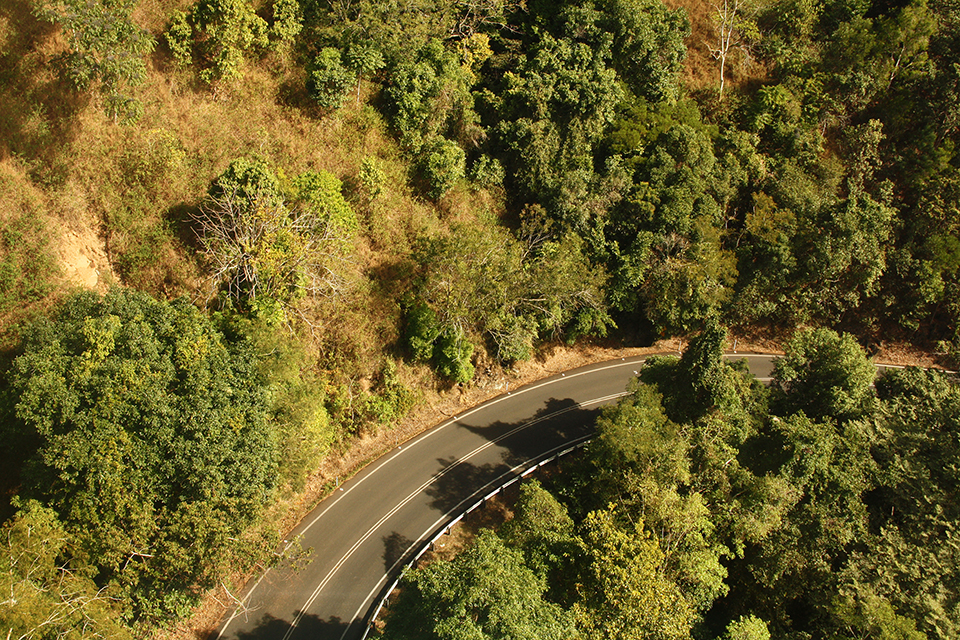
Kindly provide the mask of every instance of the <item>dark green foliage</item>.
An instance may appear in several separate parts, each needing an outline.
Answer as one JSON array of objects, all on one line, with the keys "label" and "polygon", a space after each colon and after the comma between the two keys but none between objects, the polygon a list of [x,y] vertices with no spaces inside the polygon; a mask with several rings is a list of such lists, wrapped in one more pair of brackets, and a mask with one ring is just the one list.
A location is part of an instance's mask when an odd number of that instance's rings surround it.
[{"label": "dark green foliage", "polygon": [[497,140],[508,158],[507,171],[512,177],[512,185],[521,201],[543,203],[553,217],[569,228],[584,229],[588,223],[587,208],[595,178],[594,149],[604,129],[612,119],[614,108],[621,95],[614,70],[609,68],[610,44],[608,40],[602,41],[595,47],[568,39],[557,39],[547,35],[519,61],[516,70],[507,75],[500,120],[496,127]]},{"label": "dark green foliage", "polygon": [[578,637],[570,614],[542,597],[546,588],[541,578],[525,567],[521,553],[508,547],[491,531],[483,531],[471,548],[450,562],[437,562],[407,574],[404,579],[400,599],[387,621],[384,637],[399,640],[408,639],[461,638],[516,640],[565,640]]},{"label": "dark green foliage", "polygon": [[701,333],[691,341],[679,361],[674,357],[656,357],[648,360],[640,376],[644,382],[657,385],[665,395],[664,407],[675,422],[693,422],[711,413],[718,413],[729,421],[741,421],[745,419],[749,397],[752,393],[749,373],[737,369],[722,357],[726,346],[726,330],[713,318]]},{"label": "dark green foliage", "polygon": [[294,491],[302,490],[306,478],[314,470],[318,460],[328,452],[335,438],[336,428],[327,410],[326,382],[315,370],[315,363],[303,342],[290,332],[282,331],[263,318],[250,318],[227,305],[226,309],[213,315],[215,324],[230,342],[249,342],[256,364],[256,380],[264,390],[271,427],[274,431],[278,450],[278,483]]},{"label": "dark green foliage", "polygon": [[726,302],[733,296],[737,270],[735,255],[725,247],[725,233],[721,227],[725,208],[744,178],[737,150],[719,155],[710,129],[700,122],[699,115],[684,108],[652,110],[643,102],[627,106],[610,141],[611,147],[626,156],[628,165],[635,167],[635,185],[624,200],[614,208],[606,232],[612,261],[617,265],[609,294],[619,310],[629,313],[642,311],[662,335],[682,334],[698,329],[708,317],[721,313]]},{"label": "dark green foliage", "polygon": [[613,63],[618,74],[635,94],[652,101],[671,100],[678,96],[678,76],[687,51],[683,40],[691,34],[688,19],[682,10],[669,10],[666,5],[655,0],[601,0],[596,3],[601,13],[597,26],[601,31],[613,34]]},{"label": "dark green foliage", "polygon": [[405,315],[406,324],[405,339],[411,355],[415,361],[426,362],[432,357],[434,345],[441,332],[436,315],[430,307],[424,304],[415,304]]},{"label": "dark green foliage", "polygon": [[575,579],[567,570],[570,564],[583,549],[575,535],[574,523],[565,507],[536,481],[532,480],[521,485],[519,498],[514,508],[514,518],[505,524],[502,534],[509,545],[523,552],[526,565],[538,575],[547,577],[548,593],[551,600],[569,605],[575,595]]},{"label": "dark green foliage", "polygon": [[358,75],[344,67],[340,50],[328,47],[321,50],[317,56],[313,59],[307,71],[307,90],[320,107],[327,109],[334,109],[340,107],[346,99],[348,93]]},{"label": "dark green foliage", "polygon": [[16,395],[16,416],[22,428],[38,437],[39,447],[23,471],[22,494],[53,508],[73,541],[70,563],[76,571],[89,571],[100,587],[109,587],[133,618],[157,618],[183,614],[201,588],[208,586],[234,545],[228,540],[252,522],[276,485],[278,443],[266,415],[267,406],[248,344],[228,342],[197,309],[185,301],[160,302],[140,293],[114,290],[104,298],[92,293],[75,294],[57,310],[54,321],[38,320],[25,331],[21,355],[14,362],[8,379]]},{"label": "dark green foliage", "polygon": [[777,361],[774,377],[782,395],[780,411],[785,414],[801,411],[815,420],[831,417],[841,421],[866,416],[874,409],[874,395],[871,386],[877,373],[873,364],[866,356],[863,350],[849,334],[841,335],[826,329],[800,331],[787,346],[785,357]]},{"label": "dark green foliage", "polygon": [[[677,358],[650,359],[626,399],[604,410],[583,459],[550,479],[570,503],[560,503],[535,482],[522,487],[514,518],[501,528],[506,542],[524,554],[517,576],[532,571],[550,584],[549,598],[573,613],[581,636],[595,638],[711,638],[765,640],[775,637],[899,639],[953,638],[960,627],[960,587],[954,569],[960,557],[957,459],[960,454],[960,392],[950,376],[917,368],[889,372],[877,381],[877,397],[870,387],[874,367],[851,339],[829,332],[799,332],[777,372],[806,370],[811,378],[793,377],[787,395],[807,409],[782,416],[768,414],[764,392],[721,359],[724,331],[714,322]],[[438,612],[419,599],[416,619],[435,620]],[[407,620],[409,600],[401,597],[391,615]],[[466,576],[444,566],[452,585]],[[817,372],[827,386],[812,387]],[[502,575],[487,567],[489,578]]]},{"label": "dark green foliage", "polygon": [[334,43],[343,48],[369,47],[372,42],[387,61],[407,58],[431,39],[442,40],[461,35],[456,31],[471,22],[470,15],[473,11],[478,19],[487,15],[487,11],[501,4],[499,0],[492,2],[467,2],[456,4],[443,0],[398,0],[387,2],[376,0],[356,0],[331,2],[307,0],[304,4],[306,32],[310,40],[327,44]]},{"label": "dark green foliage", "polygon": [[895,604],[898,612],[924,623],[919,626],[933,637],[948,637],[960,630],[960,582],[954,574],[941,575],[938,567],[952,566],[960,556],[958,493],[960,480],[960,396],[953,377],[936,372],[915,369],[888,372],[876,382],[883,418],[877,420],[881,441],[879,449],[884,490],[877,495],[883,499],[874,505],[874,512],[882,524],[882,542],[877,556],[864,554],[864,570],[859,577],[871,580],[875,591]]},{"label": "dark green foliage", "polygon": [[385,88],[386,111],[402,145],[413,153],[419,153],[422,148],[443,137],[466,144],[476,135],[472,96],[470,92],[472,77],[460,64],[457,54],[447,48],[438,40],[429,40],[413,56],[402,58],[388,70],[389,80]]}]

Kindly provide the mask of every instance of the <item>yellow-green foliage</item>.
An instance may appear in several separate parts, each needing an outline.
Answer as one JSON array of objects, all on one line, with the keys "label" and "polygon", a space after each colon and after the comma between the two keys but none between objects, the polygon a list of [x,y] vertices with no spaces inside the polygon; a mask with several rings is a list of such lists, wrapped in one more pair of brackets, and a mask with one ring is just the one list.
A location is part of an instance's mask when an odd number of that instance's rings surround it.
[{"label": "yellow-green foliage", "polygon": [[49,234],[44,224],[46,215],[39,194],[28,186],[15,168],[6,163],[0,163],[0,201],[6,205],[0,211],[0,314],[4,314],[41,299],[52,291],[59,274],[50,246]]}]

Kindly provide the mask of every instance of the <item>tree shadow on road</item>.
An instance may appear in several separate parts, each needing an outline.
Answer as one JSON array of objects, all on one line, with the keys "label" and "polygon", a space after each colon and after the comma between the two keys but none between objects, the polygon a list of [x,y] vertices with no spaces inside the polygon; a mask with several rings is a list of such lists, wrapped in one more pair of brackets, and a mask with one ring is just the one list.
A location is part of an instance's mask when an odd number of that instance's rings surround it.
[{"label": "tree shadow on road", "polygon": [[[348,638],[361,638],[363,627],[359,620],[349,623],[342,621],[336,617],[325,619],[309,614],[302,614],[295,631],[291,636],[291,640],[305,639],[316,640],[340,640],[351,625],[355,628],[355,632]],[[285,637],[290,629],[290,621],[266,615],[259,622],[256,627],[248,631],[239,632],[234,637],[238,640],[279,640]]]},{"label": "tree shadow on road", "polygon": [[569,443],[578,441],[593,433],[600,408],[581,408],[574,400],[551,398],[532,418],[518,423],[496,422],[482,427],[460,422],[463,427],[498,443],[501,450],[499,462],[476,464],[469,461],[458,462],[453,458],[439,458],[438,462],[444,471],[424,492],[432,498],[431,507],[443,513],[462,511],[527,467],[527,462],[541,458],[546,451],[563,449]]},{"label": "tree shadow on road", "polygon": [[385,570],[388,574],[392,572],[397,564],[406,557],[412,555],[413,551],[412,546],[414,541],[397,532],[393,532],[388,536],[383,537],[384,549],[383,557]]}]

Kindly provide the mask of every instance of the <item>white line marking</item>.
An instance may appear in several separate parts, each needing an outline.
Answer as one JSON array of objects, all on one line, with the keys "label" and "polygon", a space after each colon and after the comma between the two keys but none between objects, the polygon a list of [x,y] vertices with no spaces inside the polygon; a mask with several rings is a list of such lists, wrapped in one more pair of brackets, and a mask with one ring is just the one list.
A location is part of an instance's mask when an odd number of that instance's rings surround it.
[{"label": "white line marking", "polygon": [[303,616],[319,595],[321,591],[357,549],[379,529],[381,525],[419,495],[426,488],[461,464],[483,451],[494,446],[503,440],[519,432],[546,420],[580,408],[599,403],[626,395],[626,393],[620,393],[576,404],[521,424],[508,432],[479,446],[456,462],[450,465],[432,476],[384,515],[359,538],[323,579],[306,602],[298,611],[282,640],[289,640]]},{"label": "white line marking", "polygon": [[[321,518],[335,505],[357,487],[370,478],[380,469],[399,455],[444,429],[477,412],[500,403],[508,398],[512,398],[559,382],[566,382],[573,378],[621,367],[631,365],[633,360],[585,370],[567,377],[552,378],[524,387],[509,394],[500,396],[469,410],[461,416],[445,422],[421,434],[408,443],[406,450],[397,450],[392,456],[378,460],[375,467],[346,490],[341,489],[341,493],[306,525],[296,538],[302,537]],[[217,635],[218,640],[223,637],[230,625],[245,606],[235,609]],[[263,573],[243,599],[244,606],[265,578],[267,572]]]}]

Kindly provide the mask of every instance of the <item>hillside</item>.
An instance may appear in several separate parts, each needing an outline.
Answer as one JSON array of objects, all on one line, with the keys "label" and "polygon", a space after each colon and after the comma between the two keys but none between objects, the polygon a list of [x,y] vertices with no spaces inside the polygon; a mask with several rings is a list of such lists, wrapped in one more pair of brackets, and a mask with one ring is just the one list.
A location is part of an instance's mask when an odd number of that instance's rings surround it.
[{"label": "hillside", "polygon": [[[344,1],[294,0],[6,0],[0,9],[0,416],[10,446],[3,455],[6,531],[39,528],[67,542],[39,556],[53,582],[59,568],[84,576],[77,592],[111,593],[111,602],[90,601],[92,618],[122,616],[116,635],[151,632],[185,616],[223,575],[238,577],[269,555],[285,521],[322,492],[322,483],[361,464],[377,445],[430,422],[434,412],[607,349],[678,348],[718,318],[742,344],[777,344],[802,325],[848,332],[871,353],[953,367],[960,344],[960,232],[958,210],[960,111],[960,13],[947,0],[883,3],[755,2],[729,5],[725,20],[710,3],[649,0]],[[176,381],[193,376],[215,390],[249,394],[245,417],[218,410],[192,417],[218,434],[223,424],[261,429],[264,463],[260,497],[236,496],[207,513],[198,494],[163,488],[176,480],[170,469],[122,452],[151,429],[161,399],[179,406],[191,392]],[[158,528],[127,532],[97,499],[97,464],[148,477]],[[206,555],[181,550],[183,522],[204,523],[215,539]],[[198,569],[167,576],[158,557],[182,551]],[[128,371],[153,371],[167,386],[137,388]],[[79,454],[96,441],[119,447],[98,463]],[[36,617],[48,611],[50,582],[35,583]],[[92,496],[91,512],[67,509],[77,495]],[[163,447],[189,447],[190,435],[175,431]],[[90,537],[99,526],[115,544],[104,551]],[[163,592],[166,583],[182,585],[182,600]],[[11,585],[34,584],[13,571]]]}]

